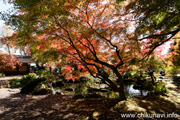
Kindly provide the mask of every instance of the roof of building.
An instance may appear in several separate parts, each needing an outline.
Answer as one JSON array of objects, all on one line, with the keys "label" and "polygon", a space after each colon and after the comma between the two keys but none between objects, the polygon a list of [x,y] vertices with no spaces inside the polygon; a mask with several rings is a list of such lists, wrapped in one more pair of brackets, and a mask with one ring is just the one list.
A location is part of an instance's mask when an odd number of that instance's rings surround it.
[{"label": "roof of building", "polygon": [[33,62],[35,61],[31,60],[31,56],[27,56],[19,55],[15,55],[17,58],[19,62],[26,63],[35,63]]}]

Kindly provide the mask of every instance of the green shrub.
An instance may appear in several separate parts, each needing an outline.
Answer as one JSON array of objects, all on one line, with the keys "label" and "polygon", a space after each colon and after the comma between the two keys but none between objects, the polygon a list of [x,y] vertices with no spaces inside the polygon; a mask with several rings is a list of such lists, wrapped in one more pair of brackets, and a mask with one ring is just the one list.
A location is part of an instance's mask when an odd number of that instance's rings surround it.
[{"label": "green shrub", "polygon": [[35,73],[30,73],[26,75],[25,75],[21,78],[21,82],[20,80],[21,85],[25,85],[34,80],[38,77],[37,76]]},{"label": "green shrub", "polygon": [[0,73],[0,77],[5,77],[5,74],[4,73]]},{"label": "green shrub", "polygon": [[65,85],[64,81],[60,80],[55,80],[57,81],[52,81],[51,83],[53,87],[61,87]]},{"label": "green shrub", "polygon": [[126,72],[123,76],[124,83],[127,84],[136,82],[141,81],[141,82],[144,81],[147,76],[147,75],[142,73],[138,71],[128,71],[130,72]]},{"label": "green shrub", "polygon": [[135,89],[144,90],[152,90],[153,89],[153,85],[155,85],[155,83],[153,83],[150,81],[148,81],[144,79],[145,80],[137,80],[134,84],[133,88]]},{"label": "green shrub", "polygon": [[130,72],[126,72],[123,76],[123,79],[125,84],[128,83],[132,83],[133,81],[133,77]]},{"label": "green shrub", "polygon": [[179,67],[175,66],[171,66],[169,67],[168,67],[165,69],[167,73],[174,76],[174,75],[178,74],[178,73],[180,69]]},{"label": "green shrub", "polygon": [[39,79],[41,78],[37,78],[37,79],[32,80],[22,87],[21,92],[22,94],[26,94],[33,93],[35,89],[37,89],[38,86],[44,81],[46,80],[43,78]]},{"label": "green shrub", "polygon": [[164,83],[160,81],[161,82],[156,82],[154,86],[153,84],[153,89],[148,93],[151,95],[165,95],[167,92],[167,88],[165,87],[165,83]]},{"label": "green shrub", "polygon": [[29,78],[36,79],[37,78],[37,74],[35,73],[30,73],[27,75],[22,76],[25,78]]},{"label": "green shrub", "polygon": [[[32,94],[47,94],[51,93],[51,92],[50,88],[51,90],[52,85],[56,86],[57,84],[56,85],[57,81],[59,84],[59,80],[58,76],[53,75],[47,70],[41,70],[37,72],[37,76],[35,73],[31,73],[27,75],[23,76],[22,80],[21,81],[22,84],[24,84],[23,89],[22,87],[21,93],[27,94],[31,93]],[[63,85],[63,82],[62,83]]]},{"label": "green shrub", "polygon": [[50,87],[42,83],[44,82],[41,82],[41,83],[36,86],[32,92],[32,94],[37,94],[35,95],[39,94],[38,95],[48,94],[52,93],[52,89],[48,88]]},{"label": "green shrub", "polygon": [[45,78],[38,78],[33,80],[32,80],[28,82],[25,86],[22,87],[21,92],[23,94],[42,94],[40,95],[44,94],[47,94],[52,93],[52,86],[48,84],[47,83],[47,79]]},{"label": "green shrub", "polygon": [[21,91],[21,93],[27,94],[31,93],[32,94],[47,94],[51,93],[52,86],[54,86],[54,87],[59,85],[63,86],[64,84],[65,83],[61,80],[60,80],[58,76],[51,74],[50,75],[50,71],[46,70],[41,70],[37,72],[37,76],[35,73],[31,73],[27,75],[23,76],[23,77],[21,81],[22,84],[24,85]]},{"label": "green shrub", "polygon": [[117,92],[111,91],[111,95],[110,93],[109,98],[119,98],[119,93]]},{"label": "green shrub", "polygon": [[39,77],[40,78],[45,78],[46,79],[46,83],[49,84],[56,83],[56,81],[59,81],[59,77],[55,75],[50,73],[50,71],[45,69],[46,70],[39,70],[37,73],[37,74]]},{"label": "green shrub", "polygon": [[86,98],[105,98],[105,97],[98,94],[84,94],[86,95],[77,94],[76,96],[75,94],[73,98],[77,99]]},{"label": "green shrub", "polygon": [[81,83],[77,85],[75,89],[75,95],[77,95],[82,94],[80,95],[84,94],[88,94],[89,85],[88,85],[85,83]]},{"label": "green shrub", "polygon": [[38,70],[36,73],[38,76],[42,78],[42,76],[43,78],[45,74],[46,76],[47,72],[49,74],[47,70]]},{"label": "green shrub", "polygon": [[22,86],[21,81],[21,79],[14,78],[10,80],[9,81],[9,85],[12,87],[21,87]]}]

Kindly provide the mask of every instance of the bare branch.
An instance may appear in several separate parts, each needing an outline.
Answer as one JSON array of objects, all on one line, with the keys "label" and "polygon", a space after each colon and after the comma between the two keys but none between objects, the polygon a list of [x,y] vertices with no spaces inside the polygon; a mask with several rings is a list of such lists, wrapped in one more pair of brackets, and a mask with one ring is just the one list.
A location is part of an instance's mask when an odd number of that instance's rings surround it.
[{"label": "bare branch", "polygon": [[154,45],[152,49],[147,53],[145,57],[143,57],[143,59],[141,61],[147,58],[149,58],[149,57],[156,48],[161,45],[173,38],[173,36],[179,31],[175,31],[177,32],[172,33],[172,35],[168,38],[165,40],[164,40],[160,43],[156,45]]},{"label": "bare branch", "polygon": [[173,31],[168,32],[168,33],[161,34],[157,34],[151,35],[137,40],[141,41],[145,39],[151,38],[155,38],[153,39],[162,37],[172,34],[173,36],[180,31],[179,27],[178,29],[177,29]]}]

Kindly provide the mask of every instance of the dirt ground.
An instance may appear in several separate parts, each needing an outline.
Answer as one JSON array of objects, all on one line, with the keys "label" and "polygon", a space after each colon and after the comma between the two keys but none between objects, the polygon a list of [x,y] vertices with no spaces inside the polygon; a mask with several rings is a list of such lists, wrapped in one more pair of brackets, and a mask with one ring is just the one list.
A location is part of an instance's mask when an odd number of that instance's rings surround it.
[{"label": "dirt ground", "polygon": [[126,113],[130,114],[147,114],[145,113],[152,114],[175,114],[176,116],[172,118],[162,117],[161,119],[171,119],[173,120],[180,119],[180,90],[177,84],[167,79],[162,80],[167,83],[168,91],[167,95],[163,96],[157,96],[138,98],[130,98],[126,101],[121,101],[120,103],[118,99],[96,98],[90,98],[76,99],[72,97],[74,96],[60,95],[23,95],[19,93],[20,89],[16,88],[12,89],[13,88],[0,88],[0,120],[96,120],[113,120],[130,119],[128,120],[137,119],[141,120],[146,119],[155,119],[160,120],[157,118],[138,118],[128,117],[122,118],[122,114]]},{"label": "dirt ground", "polygon": [[0,77],[0,81],[7,80],[9,80],[15,78],[19,79],[22,78],[22,75],[18,75],[20,76],[12,76]]},{"label": "dirt ground", "polygon": [[84,120],[88,119],[92,120],[93,118],[92,116],[95,111],[98,111],[105,112],[113,106],[118,103],[118,99],[109,99],[95,98],[87,99],[89,98],[83,99],[75,99],[71,97],[73,96],[61,95],[36,95],[38,96],[32,95],[22,95],[19,93],[19,89],[0,88],[0,119],[3,120],[64,120],[62,119],[71,120]]}]

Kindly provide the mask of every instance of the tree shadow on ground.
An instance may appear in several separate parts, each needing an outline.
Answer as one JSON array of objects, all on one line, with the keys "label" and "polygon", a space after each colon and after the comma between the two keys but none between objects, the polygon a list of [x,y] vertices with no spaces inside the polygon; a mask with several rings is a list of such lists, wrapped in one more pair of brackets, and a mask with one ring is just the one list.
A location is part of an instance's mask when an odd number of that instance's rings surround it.
[{"label": "tree shadow on ground", "polygon": [[39,95],[35,96],[29,95],[22,95],[18,93],[19,94],[13,94],[7,98],[4,99],[0,99],[0,112],[0,118],[3,120],[9,120],[13,119],[18,120],[61,120],[65,119],[70,120],[76,119],[74,120],[82,120],[89,119],[89,120],[93,119],[92,115],[94,111],[106,112],[112,107],[116,104],[117,104],[119,100],[117,99],[94,98],[88,98],[76,99],[71,97],[73,96],[57,95],[43,95],[45,96]]},{"label": "tree shadow on ground", "polygon": [[115,106],[119,101],[119,99],[114,99],[110,98],[112,99],[104,98],[84,98],[82,99],[74,99],[72,103],[71,104],[71,110],[72,112],[80,115],[81,116],[83,116],[90,119],[90,120],[93,119],[98,119],[98,118],[102,120],[107,119],[106,113],[107,114],[108,114],[113,106]]},{"label": "tree shadow on ground", "polygon": [[[121,101],[120,103],[118,99],[96,98],[86,98],[76,99],[72,97],[74,96],[60,95],[24,95],[17,93],[5,98],[0,100],[0,116],[1,120],[9,120],[13,119],[16,120],[94,120],[92,119],[106,120],[137,119],[139,118],[122,118],[122,113],[152,113],[175,113],[180,115],[180,104],[176,103],[172,100],[167,98],[169,96],[154,96],[142,98],[132,98],[125,101]],[[165,119],[164,117],[160,119]],[[174,120],[176,118],[171,118]],[[147,119],[149,118],[144,118]]]},{"label": "tree shadow on ground", "polygon": [[[169,119],[178,120],[178,118],[175,118],[175,116],[171,118],[166,118],[168,114],[173,113],[180,115],[180,104],[176,104],[171,101],[170,101],[164,97],[160,96],[150,96],[152,97],[144,98],[136,98],[126,101],[119,102],[113,109],[116,115],[114,116],[118,116],[118,113],[120,118],[121,117],[122,117],[119,113],[124,113],[139,114],[144,114],[144,116],[142,115],[140,116],[144,119],[162,119]],[[165,116],[163,116],[160,118],[157,117],[159,116],[154,116],[154,118],[149,118],[145,116],[146,113],[150,115],[156,115],[161,114],[161,115],[165,114]],[[123,118],[126,119],[139,119],[137,118]]]},{"label": "tree shadow on ground", "polygon": [[[66,114],[65,112],[66,108],[68,105],[69,99],[70,101],[72,97],[68,96],[54,95],[39,95],[35,96],[29,95],[22,95],[18,93],[19,94],[13,94],[9,97],[5,99],[0,99],[1,108],[2,109],[0,110],[5,112],[1,112],[0,117],[1,119],[8,120],[12,119],[19,120],[29,120],[33,119],[44,120],[54,120],[60,118],[60,119],[65,116],[66,118]],[[68,115],[67,119],[69,117]],[[62,113],[64,114],[61,114]]]},{"label": "tree shadow on ground", "polygon": [[173,83],[176,87],[177,85],[177,89],[180,90],[180,77],[176,78],[178,79],[173,80],[172,85]]}]

